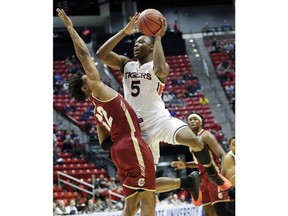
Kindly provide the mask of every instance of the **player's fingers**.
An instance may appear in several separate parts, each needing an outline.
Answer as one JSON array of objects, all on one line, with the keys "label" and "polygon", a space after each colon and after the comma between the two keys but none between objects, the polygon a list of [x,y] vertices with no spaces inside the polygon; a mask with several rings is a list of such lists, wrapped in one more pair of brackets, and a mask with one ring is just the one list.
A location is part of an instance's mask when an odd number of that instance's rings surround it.
[{"label": "player's fingers", "polygon": [[132,32],[137,33],[139,32],[139,29],[135,28],[137,29],[133,29],[135,30]]},{"label": "player's fingers", "polygon": [[166,26],[167,24],[166,20],[167,19],[163,18],[162,23],[163,24]]}]

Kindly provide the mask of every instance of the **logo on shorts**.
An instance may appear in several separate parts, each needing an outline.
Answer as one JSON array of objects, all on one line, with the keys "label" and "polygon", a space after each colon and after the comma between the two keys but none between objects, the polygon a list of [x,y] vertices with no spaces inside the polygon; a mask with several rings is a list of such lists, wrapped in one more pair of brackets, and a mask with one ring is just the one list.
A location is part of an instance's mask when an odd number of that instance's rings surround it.
[{"label": "logo on shorts", "polygon": [[223,195],[220,191],[218,194],[218,198],[221,199],[223,199]]},{"label": "logo on shorts", "polygon": [[140,178],[138,181],[138,185],[141,187],[144,186],[145,182],[145,179],[144,178]]}]

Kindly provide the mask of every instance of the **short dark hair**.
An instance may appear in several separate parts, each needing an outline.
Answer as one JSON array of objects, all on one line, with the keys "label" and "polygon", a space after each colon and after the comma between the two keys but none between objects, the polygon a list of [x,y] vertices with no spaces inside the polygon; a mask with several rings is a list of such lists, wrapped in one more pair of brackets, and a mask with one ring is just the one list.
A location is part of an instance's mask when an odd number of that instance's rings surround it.
[{"label": "short dark hair", "polygon": [[143,36],[149,39],[150,43],[150,44],[154,45],[155,41],[155,37],[153,36],[141,35],[139,38]]},{"label": "short dark hair", "polygon": [[155,43],[155,37],[153,36],[148,36],[149,40],[150,38],[151,44],[153,44]]},{"label": "short dark hair", "polygon": [[69,96],[76,99],[77,101],[81,102],[85,102],[87,97],[85,93],[81,90],[81,86],[82,87],[84,83],[82,79],[82,76],[85,74],[81,71],[77,71],[77,73],[72,76],[68,79],[69,91]]}]

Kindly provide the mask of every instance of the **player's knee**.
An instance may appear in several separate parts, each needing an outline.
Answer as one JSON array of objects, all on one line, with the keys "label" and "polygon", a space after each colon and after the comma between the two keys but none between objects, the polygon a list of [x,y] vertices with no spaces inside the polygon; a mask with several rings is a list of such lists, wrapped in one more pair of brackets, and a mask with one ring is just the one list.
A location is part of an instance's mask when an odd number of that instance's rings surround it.
[{"label": "player's knee", "polygon": [[189,147],[190,147],[195,151],[200,151],[203,147],[203,145],[192,131],[188,128],[183,128],[183,129],[179,131],[176,135],[176,141],[179,143],[184,144]]}]

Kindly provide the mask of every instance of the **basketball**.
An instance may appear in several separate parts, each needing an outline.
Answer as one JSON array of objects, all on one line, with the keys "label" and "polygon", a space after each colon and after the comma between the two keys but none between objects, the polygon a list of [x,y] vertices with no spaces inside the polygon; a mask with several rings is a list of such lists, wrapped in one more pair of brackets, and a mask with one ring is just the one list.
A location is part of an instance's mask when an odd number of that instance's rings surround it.
[{"label": "basketball", "polygon": [[157,31],[161,28],[162,24],[160,20],[160,19],[164,19],[164,17],[161,12],[155,9],[147,9],[140,13],[138,20],[138,28],[141,33],[147,36],[154,36]]}]

